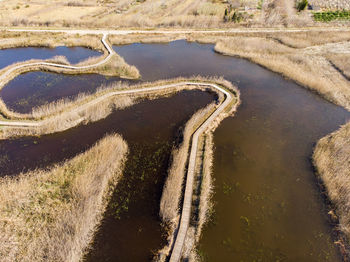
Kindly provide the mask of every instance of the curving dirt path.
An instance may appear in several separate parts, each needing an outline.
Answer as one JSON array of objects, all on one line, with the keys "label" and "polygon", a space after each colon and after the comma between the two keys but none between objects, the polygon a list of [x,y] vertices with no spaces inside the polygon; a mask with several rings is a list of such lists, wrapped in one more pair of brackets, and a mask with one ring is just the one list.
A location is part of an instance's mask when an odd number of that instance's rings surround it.
[{"label": "curving dirt path", "polygon": [[[232,94],[215,84],[204,83],[200,82],[180,82],[180,83],[141,89],[137,89],[112,92],[104,95],[74,109],[72,112],[83,110],[88,107],[112,96],[145,92],[150,91],[155,91],[170,88],[175,88],[182,85],[195,85],[208,86],[213,88],[225,95],[225,100],[214,112],[211,116],[206,119],[193,135],[188,167],[184,198],[180,222],[178,232],[175,238],[175,243],[170,258],[170,262],[175,262],[180,261],[183,247],[189,225],[192,205],[193,186],[194,174],[196,163],[196,157],[198,149],[198,142],[199,138],[210,126],[219,114],[222,113],[233,100]],[[109,60],[114,52],[105,40],[108,35],[124,35],[136,33],[149,34],[177,34],[200,33],[204,34],[209,33],[235,33],[258,32],[299,32],[320,31],[324,32],[337,31],[350,31],[350,28],[331,28],[299,29],[241,29],[219,30],[131,30],[62,30],[18,29],[6,29],[7,31],[20,32],[51,32],[73,34],[103,34],[102,42],[110,54],[103,60],[93,65],[84,66],[80,67],[56,64],[54,63],[39,62],[17,66],[5,72],[0,78],[0,85],[2,79],[12,72],[23,67],[35,65],[45,65],[71,69],[80,69],[89,68],[101,65]],[[44,124],[44,121],[0,121],[0,126],[34,127]],[[316,50],[312,49],[310,52]]]},{"label": "curving dirt path", "polygon": [[264,33],[283,32],[302,32],[319,31],[323,32],[340,31],[349,31],[350,33],[350,28],[319,28],[314,28],[250,28],[242,29],[238,28],[234,29],[210,30],[195,30],[191,29],[185,30],[111,30],[95,29],[97,30],[89,29],[73,29],[69,30],[65,29],[10,29],[4,28],[5,31],[16,32],[51,32],[56,33],[79,34],[95,34],[124,35],[137,33],[138,34],[180,34],[199,33],[203,34],[218,33],[255,33],[260,32]]},{"label": "curving dirt path", "polygon": [[[188,167],[184,198],[179,229],[175,239],[175,243],[172,251],[170,259],[171,262],[176,262],[180,260],[184,243],[189,225],[191,212],[193,189],[193,183],[196,164],[196,158],[198,147],[198,142],[199,138],[210,126],[219,114],[223,112],[228,105],[233,101],[233,97],[231,93],[215,84],[199,82],[180,82],[178,83],[154,87],[128,90],[111,92],[101,96],[72,110],[71,113],[76,113],[81,111],[110,97],[119,95],[132,94],[144,92],[158,91],[164,89],[175,88],[186,85],[205,86],[213,88],[222,93],[225,97],[224,101],[201,125],[195,132],[193,136],[189,160],[189,167]],[[103,34],[102,42],[108,51],[108,56],[103,60],[93,65],[81,66],[82,67],[43,62],[37,62],[20,65],[12,67],[0,76],[0,86],[3,80],[11,73],[21,68],[36,65],[43,65],[76,70],[95,67],[107,62],[114,53],[113,49],[109,45],[106,40],[108,34],[116,34],[145,33],[188,33],[192,31],[144,31],[140,30],[136,31],[129,30],[115,31],[83,30],[32,30],[10,29],[7,31],[44,32],[61,32],[75,34],[77,33],[82,34]],[[44,125],[44,120],[39,121],[0,121],[0,126],[25,127],[38,127]],[[224,31],[195,31],[198,32],[226,32]]]},{"label": "curving dirt path", "polygon": [[3,84],[3,80],[5,79],[12,73],[19,69],[32,66],[42,65],[55,67],[68,69],[77,70],[86,69],[96,67],[101,65],[109,61],[115,52],[114,51],[111,46],[107,43],[106,39],[108,35],[107,34],[103,34],[103,36],[101,40],[108,52],[108,56],[106,57],[102,60],[94,64],[83,66],[75,66],[59,64],[55,63],[43,62],[36,62],[24,64],[17,65],[10,68],[6,71],[0,76],[0,86],[4,85]]},{"label": "curving dirt path", "polygon": [[[221,113],[228,107],[233,100],[233,94],[215,84],[199,82],[179,82],[177,83],[147,88],[142,88],[130,90],[119,91],[108,93],[74,109],[72,112],[77,112],[106,99],[112,96],[145,92],[157,91],[165,89],[174,88],[181,86],[204,86],[212,88],[223,94],[225,98],[224,102],[205,120],[195,132],[193,136],[189,160],[183,205],[179,228],[170,260],[171,262],[180,261],[182,250],[190,220],[192,201],[193,187],[193,183],[196,164],[196,158],[198,147],[198,142],[199,138],[210,126],[217,117]],[[0,126],[7,126],[28,127],[39,126],[45,123],[43,121],[0,121]]]},{"label": "curving dirt path", "polygon": [[184,198],[179,229],[178,231],[173,249],[171,253],[170,262],[175,262],[180,261],[183,247],[189,225],[191,212],[193,189],[193,184],[194,174],[196,163],[196,158],[198,146],[198,141],[200,136],[208,129],[210,125],[223,110],[230,104],[233,99],[231,94],[225,90],[215,85],[210,84],[206,84],[206,85],[214,87],[225,95],[225,101],[221,105],[196,131],[193,135],[188,167]]}]

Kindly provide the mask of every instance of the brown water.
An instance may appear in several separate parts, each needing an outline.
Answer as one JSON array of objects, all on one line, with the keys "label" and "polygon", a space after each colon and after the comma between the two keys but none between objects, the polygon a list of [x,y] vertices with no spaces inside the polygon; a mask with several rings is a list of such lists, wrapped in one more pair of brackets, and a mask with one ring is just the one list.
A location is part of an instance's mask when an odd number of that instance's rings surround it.
[{"label": "brown water", "polygon": [[[153,45],[142,44],[114,47],[129,63],[139,68],[144,80],[154,80],[179,76],[204,75],[220,75],[237,84],[241,91],[243,102],[235,117],[224,120],[214,135],[215,148],[214,163],[215,193],[214,197],[215,207],[212,222],[205,228],[200,245],[200,253],[206,261],[341,261],[338,251],[332,241],[332,228],[326,214],[327,210],[318,187],[310,160],[313,146],[318,139],[335,129],[349,118],[349,114],[344,110],[322,99],[317,95],[281,77],[247,61],[219,55],[213,52],[213,46],[177,41],[169,44]],[[159,200],[171,149],[180,126],[184,124],[193,112],[213,99],[212,95],[197,91],[190,92],[186,91],[172,97],[144,102],[127,109],[116,112],[103,120],[56,134],[37,138],[30,137],[0,142],[0,173],[11,175],[38,167],[45,167],[72,157],[90,147],[107,133],[120,132],[129,143],[130,153],[124,178],[116,189],[101,228],[96,237],[92,251],[86,258],[90,261],[146,261],[152,258],[151,252],[157,250],[163,242],[158,214]],[[86,83],[99,77],[84,78],[79,81]],[[43,83],[50,85],[55,77]],[[72,85],[66,85],[61,92],[69,89]]]},{"label": "brown water", "polygon": [[327,216],[325,201],[322,197],[316,180],[311,161],[313,147],[319,138],[335,130],[350,118],[350,113],[324,100],[317,95],[278,75],[242,59],[222,56],[213,52],[213,46],[176,41],[169,44],[137,44],[113,47],[130,64],[136,65],[145,81],[178,76],[205,75],[220,75],[237,84],[241,92],[242,104],[234,118],[225,119],[214,134],[215,147],[213,176],[215,180],[214,213],[212,220],[205,229],[199,247],[199,251],[204,261],[341,261],[340,253],[333,243],[332,226]]},{"label": "brown water", "polygon": [[197,91],[183,91],[169,98],[163,98],[151,101],[144,101],[129,108],[114,112],[106,118],[97,122],[86,125],[82,125],[60,133],[38,137],[29,137],[0,141],[0,175],[13,175],[40,167],[45,168],[51,165],[73,157],[89,148],[97,141],[106,135],[112,133],[120,133],[127,142],[130,151],[123,176],[118,185],[111,200],[101,227],[97,235],[89,261],[146,261],[152,257],[152,252],[162,247],[164,243],[163,233],[159,216],[159,203],[172,149],[181,139],[179,130],[195,112],[215,99],[215,95],[207,92]]},{"label": "brown water", "polygon": [[117,81],[121,81],[125,83],[135,83],[136,81],[123,80],[117,77],[108,77],[96,74],[73,75],[59,74],[39,71],[35,71],[22,74],[13,79],[2,88],[0,92],[0,98],[4,101],[8,108],[14,111],[22,113],[30,113],[34,107],[36,107],[65,98],[70,99],[74,99],[78,94],[82,93],[89,94],[95,92],[100,86],[109,84]]},{"label": "brown water", "polygon": [[32,59],[47,59],[51,58],[55,56],[65,56],[70,63],[74,64],[86,59],[90,57],[99,56],[102,54],[98,51],[87,48],[81,47],[72,47],[60,46],[55,48],[37,47],[28,47],[18,48],[0,49],[0,69],[17,62],[20,62]]}]

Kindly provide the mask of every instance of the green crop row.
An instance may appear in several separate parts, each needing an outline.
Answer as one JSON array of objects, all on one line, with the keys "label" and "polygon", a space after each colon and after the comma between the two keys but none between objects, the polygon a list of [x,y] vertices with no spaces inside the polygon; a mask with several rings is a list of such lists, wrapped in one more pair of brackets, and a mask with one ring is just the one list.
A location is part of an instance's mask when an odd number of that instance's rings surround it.
[{"label": "green crop row", "polygon": [[318,12],[314,13],[314,20],[317,21],[323,22],[327,22],[335,20],[350,20],[350,11],[342,10],[344,11],[332,11]]}]

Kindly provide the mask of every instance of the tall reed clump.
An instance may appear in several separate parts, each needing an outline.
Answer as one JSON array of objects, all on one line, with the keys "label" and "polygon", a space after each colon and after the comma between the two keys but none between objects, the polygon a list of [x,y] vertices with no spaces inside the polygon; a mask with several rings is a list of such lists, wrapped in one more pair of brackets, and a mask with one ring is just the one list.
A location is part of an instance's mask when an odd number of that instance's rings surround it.
[{"label": "tall reed clump", "polygon": [[317,144],[313,156],[314,164],[327,192],[329,198],[333,204],[337,215],[338,215],[340,230],[344,233],[348,240],[341,240],[336,243],[340,245],[342,252],[346,252],[349,256],[350,245],[349,241],[350,237],[350,163],[350,122],[339,129],[339,130],[321,139]]},{"label": "tall reed clump", "polygon": [[62,164],[53,167],[48,170],[37,170],[14,177],[0,178],[0,253],[1,261],[45,262],[64,261],[80,261],[93,237],[96,228],[100,222],[111,192],[121,176],[128,149],[126,144],[119,135],[111,135],[104,138],[87,151]]},{"label": "tall reed clump", "polygon": [[[126,63],[124,59],[120,56],[117,54],[113,54],[109,61],[96,67],[92,67],[88,69],[77,70],[75,71],[70,70],[73,74],[74,72],[81,73],[96,73],[105,75],[110,76],[119,76],[123,78],[136,79],[140,77],[140,74],[137,68]],[[85,61],[83,61],[84,64],[89,63],[89,60]]]}]

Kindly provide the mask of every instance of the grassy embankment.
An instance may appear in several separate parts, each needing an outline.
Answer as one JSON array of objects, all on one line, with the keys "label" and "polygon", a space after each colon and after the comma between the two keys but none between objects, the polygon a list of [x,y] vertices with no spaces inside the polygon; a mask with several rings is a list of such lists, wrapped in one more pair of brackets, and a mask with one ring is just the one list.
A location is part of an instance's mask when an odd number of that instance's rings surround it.
[{"label": "grassy embankment", "polygon": [[[234,97],[232,103],[228,105],[224,112],[219,115],[206,131],[199,139],[198,150],[196,161],[195,180],[192,207],[191,224],[186,237],[186,251],[183,258],[196,257],[195,248],[201,234],[202,228],[208,218],[211,211],[211,203],[210,201],[212,189],[212,180],[211,176],[212,156],[213,145],[212,141],[213,132],[222,120],[235,112],[240,102],[240,97],[238,89],[229,82],[222,79],[214,79],[215,83],[231,92]],[[165,261],[170,252],[175,239],[176,231],[179,225],[182,207],[180,206],[183,196],[187,170],[188,160],[188,154],[191,144],[192,135],[197,129],[221,104],[224,100],[223,95],[220,95],[217,103],[210,104],[205,108],[195,113],[187,123],[183,132],[183,140],[179,148],[175,149],[172,154],[172,162],[168,172],[168,176],[164,186],[160,206],[160,215],[163,222],[167,225],[168,231],[168,244],[163,249],[158,252],[158,261]]]},{"label": "grassy embankment", "polygon": [[78,46],[85,47],[91,49],[97,50],[103,53],[106,51],[101,41],[102,35],[93,35],[87,34],[83,35],[75,34],[69,34],[53,32],[14,32],[3,30],[1,32],[1,38],[0,49],[14,48],[19,47],[43,47],[54,48],[58,46],[62,46],[73,47]]},{"label": "grassy embankment", "polygon": [[111,135],[99,141],[94,147],[66,162],[46,170],[37,170],[14,177],[0,178],[0,251],[1,261],[80,261],[90,242],[104,212],[111,191],[121,176],[128,149],[126,144],[119,135]]},{"label": "grassy embankment", "polygon": [[314,164],[321,179],[325,186],[328,196],[332,203],[334,209],[329,212],[332,218],[335,222],[339,221],[339,230],[344,233],[347,239],[341,239],[336,242],[340,247],[343,254],[346,254],[349,258],[349,244],[348,239],[350,239],[350,219],[349,215],[350,205],[350,124],[347,124],[335,132],[323,138],[318,142],[313,156]]},{"label": "grassy embankment", "polygon": [[2,127],[0,131],[0,139],[6,139],[12,137],[27,135],[40,135],[53,133],[63,131],[82,123],[86,124],[107,117],[114,109],[121,109],[132,105],[142,99],[152,99],[173,94],[184,89],[196,89],[205,90],[209,87],[204,87],[192,85],[181,85],[164,89],[141,92],[133,94],[123,95],[113,94],[116,92],[131,89],[145,89],[158,86],[189,81],[192,82],[201,81],[211,83],[220,83],[222,79],[212,78],[194,77],[192,78],[178,78],[167,80],[162,80],[150,83],[146,83],[130,86],[121,83],[117,83],[102,87],[95,93],[90,95],[82,95],[73,100],[66,99],[51,103],[33,110],[32,114],[25,115],[14,113],[9,114],[10,117],[20,117],[17,119],[25,119],[40,120],[41,125],[36,127],[12,127],[10,126]]}]

